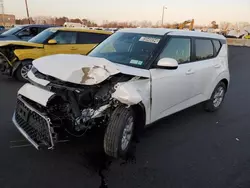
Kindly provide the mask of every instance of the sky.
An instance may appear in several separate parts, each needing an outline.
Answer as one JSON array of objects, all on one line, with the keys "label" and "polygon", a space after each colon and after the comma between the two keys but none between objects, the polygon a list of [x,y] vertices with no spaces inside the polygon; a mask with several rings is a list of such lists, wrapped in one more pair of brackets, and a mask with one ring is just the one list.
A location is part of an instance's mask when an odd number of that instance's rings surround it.
[{"label": "sky", "polygon": [[[161,20],[162,14],[162,8],[164,5],[168,8],[165,11],[164,22],[172,23],[175,22],[183,22],[184,20],[195,19],[195,24],[208,24],[215,20],[218,24],[222,21],[237,22],[250,22],[250,0],[172,0],[28,0],[30,16],[60,16],[86,18],[94,21],[100,24],[103,20],[116,21],[141,21],[146,20],[151,21],[154,23]],[[15,14],[17,18],[22,18],[26,16],[26,13],[24,0],[4,0],[5,13]]]}]

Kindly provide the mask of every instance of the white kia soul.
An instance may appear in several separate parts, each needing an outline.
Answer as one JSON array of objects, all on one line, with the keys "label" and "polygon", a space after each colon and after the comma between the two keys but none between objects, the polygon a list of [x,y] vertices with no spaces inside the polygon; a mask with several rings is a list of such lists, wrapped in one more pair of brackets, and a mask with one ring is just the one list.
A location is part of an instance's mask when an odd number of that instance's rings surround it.
[{"label": "white kia soul", "polygon": [[204,102],[204,106],[207,111],[215,111],[219,109],[222,103],[229,85],[228,50],[226,39],[221,35],[190,31],[162,29],[148,29],[128,29],[120,30],[111,36],[95,48],[88,56],[63,54],[44,57],[33,61],[33,68],[28,74],[30,82],[26,84],[18,91],[16,108],[13,117],[13,121],[18,130],[38,149],[43,146],[53,149],[60,139],[83,136],[90,129],[96,126],[105,128],[103,145],[105,153],[116,158],[126,156],[132,140],[145,127],[162,118],[199,103]]}]

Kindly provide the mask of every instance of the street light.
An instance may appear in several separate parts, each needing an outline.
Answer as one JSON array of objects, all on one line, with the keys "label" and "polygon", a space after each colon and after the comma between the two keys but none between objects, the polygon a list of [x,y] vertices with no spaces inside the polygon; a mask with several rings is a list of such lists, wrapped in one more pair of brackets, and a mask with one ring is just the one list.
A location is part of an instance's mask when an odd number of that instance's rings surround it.
[{"label": "street light", "polygon": [[2,0],[0,0],[0,3],[2,15],[2,25],[5,26],[5,21],[4,8],[4,1]]},{"label": "street light", "polygon": [[27,0],[25,0],[26,10],[29,24],[30,24],[30,20],[29,13],[28,4]]},{"label": "street light", "polygon": [[163,6],[162,17],[162,26],[163,28],[164,20],[164,12],[166,8],[167,10],[167,7],[165,6]]}]

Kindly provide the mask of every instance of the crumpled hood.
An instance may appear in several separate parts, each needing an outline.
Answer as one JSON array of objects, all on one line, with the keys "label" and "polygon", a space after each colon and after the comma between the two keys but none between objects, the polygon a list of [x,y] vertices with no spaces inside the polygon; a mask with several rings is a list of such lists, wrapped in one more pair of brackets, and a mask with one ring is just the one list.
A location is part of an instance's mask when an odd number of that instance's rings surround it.
[{"label": "crumpled hood", "polygon": [[139,76],[149,78],[151,73],[147,70],[132,67],[113,63],[103,58],[92,57],[88,56],[78,55],[59,54],[57,55],[53,55],[40,58],[33,61],[33,65],[38,71],[42,73],[56,78],[61,80],[77,84],[88,85],[93,85],[101,83],[109,77],[116,74],[121,73],[129,75]]},{"label": "crumpled hood", "polygon": [[1,41],[0,39],[0,47],[11,45],[22,46],[37,47],[43,47],[43,44],[32,43],[30,42],[25,41],[11,40],[5,40]]}]

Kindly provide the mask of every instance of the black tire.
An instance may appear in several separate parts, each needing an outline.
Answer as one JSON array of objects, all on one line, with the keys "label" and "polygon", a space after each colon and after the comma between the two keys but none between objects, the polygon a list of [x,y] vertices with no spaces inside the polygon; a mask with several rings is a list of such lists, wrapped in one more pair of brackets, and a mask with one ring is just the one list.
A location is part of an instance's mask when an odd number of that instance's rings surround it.
[{"label": "black tire", "polygon": [[[210,99],[204,103],[204,109],[209,112],[214,112],[218,110],[221,106],[224,100],[226,91],[226,85],[222,82],[220,82],[215,88]],[[220,103],[216,105],[214,102],[215,100],[215,96],[218,90],[221,90],[219,89],[223,89],[223,95],[221,99],[221,102]]]},{"label": "black tire", "polygon": [[[131,146],[132,141],[134,133],[135,116],[133,111],[132,108],[128,108],[124,106],[118,106],[114,111],[111,116],[107,127],[105,132],[104,139],[104,150],[106,154],[112,157],[117,158],[125,158]],[[124,131],[129,120],[130,122],[132,117],[132,119],[133,124],[131,130],[131,136],[126,148],[122,147],[122,140]]]},{"label": "black tire", "polygon": [[15,73],[15,78],[19,81],[24,82],[28,82],[28,80],[24,78],[22,73],[23,69],[27,66],[32,66],[32,62],[31,61],[28,61],[21,63],[18,67]]}]

